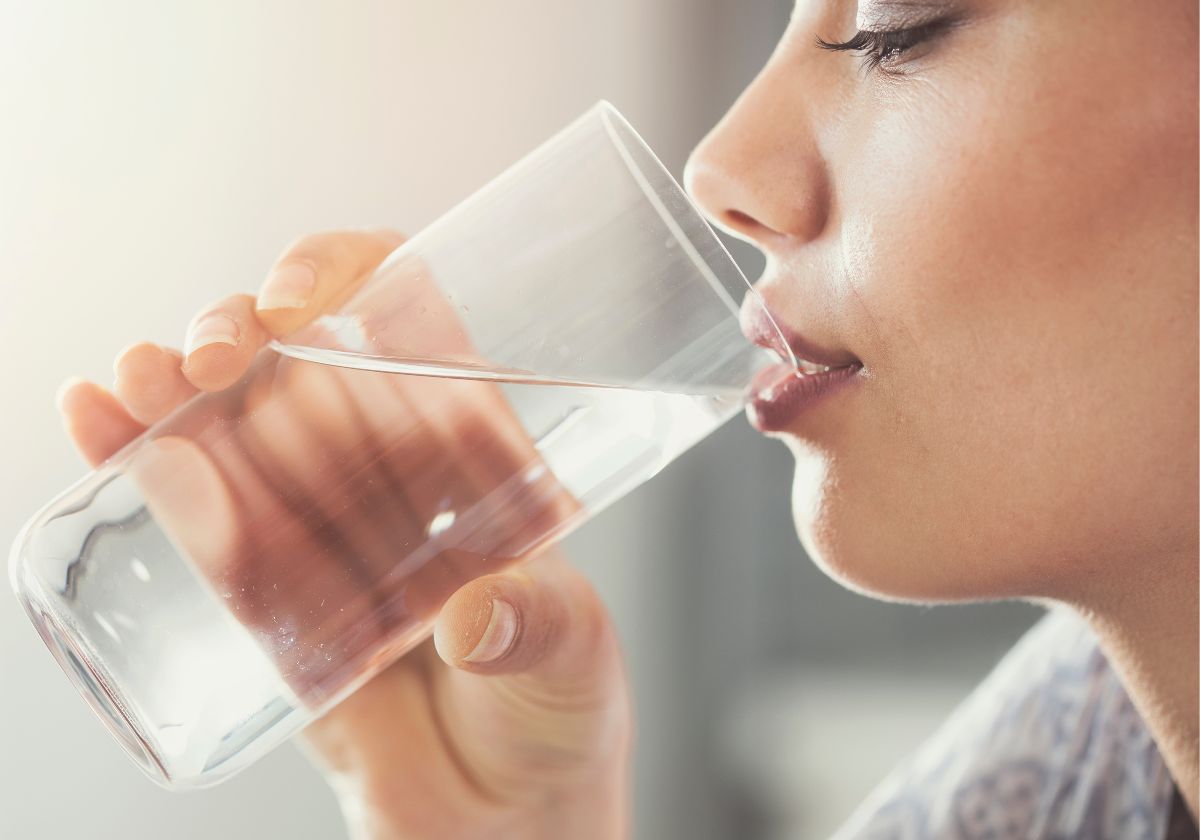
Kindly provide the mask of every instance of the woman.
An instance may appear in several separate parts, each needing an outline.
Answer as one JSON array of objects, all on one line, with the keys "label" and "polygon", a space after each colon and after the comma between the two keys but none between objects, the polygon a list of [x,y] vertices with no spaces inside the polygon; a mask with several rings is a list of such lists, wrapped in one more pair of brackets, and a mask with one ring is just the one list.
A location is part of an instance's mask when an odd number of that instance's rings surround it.
[{"label": "woman", "polygon": [[[750,420],[788,445],[796,460],[794,519],[810,555],[835,579],[868,595],[925,602],[1024,597],[1055,608],[932,742],[862,805],[840,836],[1162,836],[1193,823],[1200,801],[1197,747],[1197,169],[1196,4],[1176,0],[1147,7],[1118,0],[861,0],[802,0],[771,61],[690,159],[687,185],[717,223],[764,249],[769,266],[758,287],[800,356],[833,368],[821,399],[800,405],[782,398],[753,407]],[[433,642],[385,672],[308,730],[307,742],[336,789],[354,837],[612,837],[625,832],[631,721],[619,651],[603,608],[581,575],[553,556],[466,584],[443,607]],[[367,274],[398,241],[392,233],[354,232],[302,238],[283,254],[257,297],[233,297],[197,315],[181,353],[143,342],[119,357],[114,389],[75,381],[60,399],[69,433],[87,460],[97,462],[197,390],[220,390],[237,379],[267,336],[292,330],[341,289]]]}]

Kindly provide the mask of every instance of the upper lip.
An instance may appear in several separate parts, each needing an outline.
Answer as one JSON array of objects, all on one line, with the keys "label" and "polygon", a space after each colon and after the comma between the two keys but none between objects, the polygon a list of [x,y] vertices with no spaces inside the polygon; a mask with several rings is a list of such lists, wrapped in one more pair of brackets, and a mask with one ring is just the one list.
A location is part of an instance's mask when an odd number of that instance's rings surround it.
[{"label": "upper lip", "polygon": [[769,315],[759,299],[750,296],[740,312],[740,323],[743,334],[754,344],[775,351],[782,359],[790,361],[793,357],[803,373],[818,373],[826,370],[853,366],[861,363],[849,353],[840,353],[823,348],[797,332],[777,317]]}]

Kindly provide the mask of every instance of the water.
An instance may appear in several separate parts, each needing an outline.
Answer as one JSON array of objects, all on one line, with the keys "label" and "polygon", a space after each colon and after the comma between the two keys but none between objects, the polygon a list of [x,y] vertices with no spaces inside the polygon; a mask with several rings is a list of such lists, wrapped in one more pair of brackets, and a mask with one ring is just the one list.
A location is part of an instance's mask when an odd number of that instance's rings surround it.
[{"label": "water", "polygon": [[94,707],[149,769],[178,786],[208,785],[243,767],[425,638],[442,603],[467,580],[507,567],[578,524],[643,481],[739,410],[739,394],[688,395],[540,378],[525,372],[442,366],[304,349],[300,359],[264,351],[238,386],[193,400],[72,490],[34,521],[21,549],[37,580],[27,605],[52,649],[89,695]]}]

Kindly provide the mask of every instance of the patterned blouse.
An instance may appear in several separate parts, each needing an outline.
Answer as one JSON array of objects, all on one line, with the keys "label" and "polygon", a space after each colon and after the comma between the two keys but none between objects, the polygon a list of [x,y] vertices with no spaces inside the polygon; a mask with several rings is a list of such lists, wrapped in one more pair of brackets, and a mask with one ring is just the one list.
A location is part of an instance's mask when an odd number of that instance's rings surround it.
[{"label": "patterned blouse", "polygon": [[1052,610],[1025,635],[929,741],[901,763],[858,808],[833,840],[1050,840],[1172,840],[1198,837],[1196,826],[1178,794],[1152,738],[1083,619],[1063,607]]}]

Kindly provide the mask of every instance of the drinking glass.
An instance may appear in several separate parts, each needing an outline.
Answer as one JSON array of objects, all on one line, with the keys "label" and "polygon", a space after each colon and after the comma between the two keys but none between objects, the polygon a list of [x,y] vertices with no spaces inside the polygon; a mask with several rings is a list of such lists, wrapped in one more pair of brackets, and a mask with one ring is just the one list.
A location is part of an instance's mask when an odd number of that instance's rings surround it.
[{"label": "drinking glass", "polygon": [[738,328],[739,306],[762,308],[760,301],[705,221],[641,139],[612,106],[602,102],[456,208],[397,249],[372,275],[308,324],[263,349],[237,385],[190,399],[44,507],[22,529],[11,554],[11,583],[40,634],[73,683],[137,763],[160,784],[175,789],[209,786],[242,769],[331,707],[428,636],[441,605],[460,585],[537,553],[640,484],[737,412],[754,379],[789,374],[795,362],[748,343]]}]

